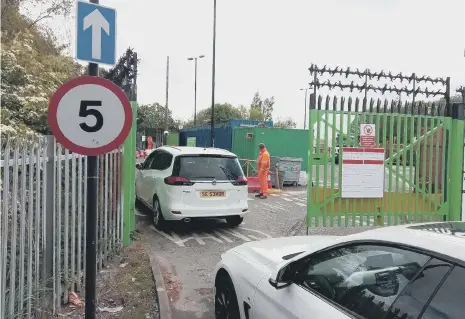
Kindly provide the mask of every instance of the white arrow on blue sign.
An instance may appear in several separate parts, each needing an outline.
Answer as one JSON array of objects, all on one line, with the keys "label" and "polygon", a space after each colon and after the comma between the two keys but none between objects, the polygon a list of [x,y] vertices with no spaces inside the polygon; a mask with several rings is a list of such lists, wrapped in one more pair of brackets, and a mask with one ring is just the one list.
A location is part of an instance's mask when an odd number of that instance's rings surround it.
[{"label": "white arrow on blue sign", "polygon": [[89,2],[77,1],[77,6],[76,23],[77,27],[76,34],[76,58],[84,61],[112,65],[116,64],[116,9],[110,8]]}]

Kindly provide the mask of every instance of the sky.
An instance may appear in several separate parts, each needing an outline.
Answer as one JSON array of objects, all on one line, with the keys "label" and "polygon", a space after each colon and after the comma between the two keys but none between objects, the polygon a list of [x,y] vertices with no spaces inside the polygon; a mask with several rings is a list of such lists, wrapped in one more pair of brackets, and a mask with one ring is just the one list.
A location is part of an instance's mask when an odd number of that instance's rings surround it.
[{"label": "sky", "polygon": [[[216,85],[216,102],[249,105],[256,90],[264,97],[275,96],[274,119],[293,117],[299,129],[303,127],[304,109],[304,92],[298,89],[308,88],[310,64],[351,67],[376,71],[381,70],[443,77],[450,76],[453,90],[465,83],[465,0],[290,0],[286,1],[254,0],[217,0]],[[169,91],[169,106],[175,117],[186,120],[192,117],[194,112],[194,63],[186,59],[191,56],[206,55],[198,61],[197,110],[211,106],[212,66],[213,0],[101,0],[101,4],[117,9],[117,51],[120,56],[129,45],[137,52],[140,60],[138,83],[138,102],[143,104],[155,102],[165,105],[166,56],[170,56]],[[53,27],[71,40],[70,54],[74,54],[74,19],[58,20],[51,21]],[[324,89],[320,94],[328,94]]]}]

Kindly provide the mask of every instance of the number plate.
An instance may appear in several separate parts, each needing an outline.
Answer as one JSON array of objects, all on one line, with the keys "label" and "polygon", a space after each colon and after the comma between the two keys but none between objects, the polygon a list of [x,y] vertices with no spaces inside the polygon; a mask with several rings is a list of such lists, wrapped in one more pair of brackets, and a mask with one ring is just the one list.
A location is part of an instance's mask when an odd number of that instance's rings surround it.
[{"label": "number plate", "polygon": [[205,197],[225,197],[225,191],[201,191],[200,193],[200,197],[204,198]]}]

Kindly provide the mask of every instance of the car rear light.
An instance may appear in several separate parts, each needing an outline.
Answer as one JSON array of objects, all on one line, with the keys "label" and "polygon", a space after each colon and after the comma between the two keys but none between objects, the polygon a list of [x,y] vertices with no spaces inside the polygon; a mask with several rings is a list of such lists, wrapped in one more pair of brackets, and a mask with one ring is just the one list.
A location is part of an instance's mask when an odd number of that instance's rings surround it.
[{"label": "car rear light", "polygon": [[165,184],[175,186],[189,185],[188,186],[195,184],[188,179],[184,177],[176,176],[169,176],[164,179]]},{"label": "car rear light", "polygon": [[234,181],[232,181],[233,185],[238,186],[248,185],[247,184],[247,179],[244,177],[240,177],[238,178]]}]

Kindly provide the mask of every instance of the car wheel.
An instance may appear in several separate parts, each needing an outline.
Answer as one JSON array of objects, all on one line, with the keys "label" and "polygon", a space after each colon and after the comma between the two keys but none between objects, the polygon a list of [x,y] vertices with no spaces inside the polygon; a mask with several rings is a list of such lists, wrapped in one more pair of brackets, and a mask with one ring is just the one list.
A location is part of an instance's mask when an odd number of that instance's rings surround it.
[{"label": "car wheel", "polygon": [[215,319],[240,319],[240,315],[238,303],[236,294],[233,285],[229,276],[225,275],[220,275],[220,276],[215,284]]},{"label": "car wheel", "polygon": [[154,198],[153,202],[152,221],[154,226],[159,229],[163,228],[164,224],[165,224],[165,220],[161,210],[160,204],[158,198]]},{"label": "car wheel", "polygon": [[236,215],[237,216],[232,216],[226,217],[226,220],[227,224],[233,227],[235,227],[239,225],[243,222],[243,217]]}]

